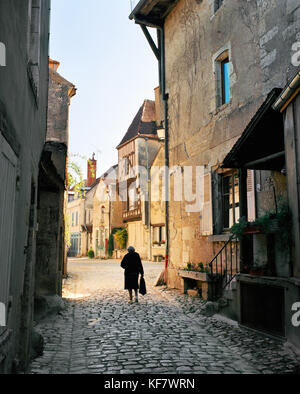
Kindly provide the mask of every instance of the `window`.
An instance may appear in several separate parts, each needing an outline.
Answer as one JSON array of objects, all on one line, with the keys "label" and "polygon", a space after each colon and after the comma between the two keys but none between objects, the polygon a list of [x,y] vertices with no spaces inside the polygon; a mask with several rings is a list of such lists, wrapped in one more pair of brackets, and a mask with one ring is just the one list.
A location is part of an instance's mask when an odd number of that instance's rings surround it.
[{"label": "window", "polygon": [[239,211],[239,179],[237,173],[233,173],[231,174],[222,176],[222,200],[223,226],[223,230],[229,229],[231,226],[237,222],[240,216]]},{"label": "window", "polygon": [[74,211],[72,214],[72,226],[73,228],[75,223],[74,222]]},{"label": "window", "polygon": [[95,246],[96,255],[98,255],[99,249],[99,230],[96,230]]},{"label": "window", "polygon": [[41,25],[41,0],[29,0],[29,21],[28,48],[28,71],[31,84],[33,91],[37,100],[38,97],[39,89],[39,76],[40,54]]},{"label": "window", "polygon": [[[240,217],[240,208],[239,181],[238,170],[226,170],[224,173],[212,172],[212,187],[213,209],[213,234],[218,235],[228,231],[233,224],[237,223]],[[247,190],[248,220],[251,221],[255,220],[256,216],[256,207],[254,185],[254,175],[253,170],[248,170],[247,175]]]},{"label": "window", "polygon": [[137,208],[138,201],[138,197],[136,187],[136,182],[132,182],[128,188],[128,203],[127,207],[129,211]]},{"label": "window", "polygon": [[216,12],[222,5],[224,1],[225,0],[214,0],[214,12]]},{"label": "window", "polygon": [[78,224],[78,212],[76,212],[76,227]]},{"label": "window", "polygon": [[4,43],[0,42],[0,67],[5,67],[6,65],[6,48]]},{"label": "window", "polygon": [[229,55],[229,51],[225,50],[219,55],[215,59],[215,65],[216,85],[217,107],[220,107],[225,104],[229,103],[231,99],[230,82],[230,64],[231,66]]},{"label": "window", "polygon": [[226,103],[230,102],[230,87],[229,68],[229,59],[227,58],[221,62],[221,73],[222,93],[222,105],[226,104]]},{"label": "window", "polygon": [[165,244],[166,236],[165,230],[165,226],[154,226],[153,229],[153,242],[154,246],[157,245]]}]

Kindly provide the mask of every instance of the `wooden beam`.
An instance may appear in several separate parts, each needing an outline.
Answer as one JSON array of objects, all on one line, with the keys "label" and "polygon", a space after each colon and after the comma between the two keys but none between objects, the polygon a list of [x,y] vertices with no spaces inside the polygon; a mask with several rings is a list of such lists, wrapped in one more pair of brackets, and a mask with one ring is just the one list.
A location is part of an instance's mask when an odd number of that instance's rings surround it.
[{"label": "wooden beam", "polygon": [[141,24],[140,26],[151,48],[158,61],[160,60],[160,52],[150,34],[146,26]]},{"label": "wooden beam", "polygon": [[267,156],[260,159],[255,160],[244,164],[243,167],[246,168],[250,168],[259,164],[265,163],[275,159],[281,157],[285,155],[285,151],[281,151],[283,152],[280,152]]},{"label": "wooden beam", "polygon": [[160,0],[149,0],[144,6],[141,11],[144,15],[148,15],[156,5],[160,2],[162,1]]}]

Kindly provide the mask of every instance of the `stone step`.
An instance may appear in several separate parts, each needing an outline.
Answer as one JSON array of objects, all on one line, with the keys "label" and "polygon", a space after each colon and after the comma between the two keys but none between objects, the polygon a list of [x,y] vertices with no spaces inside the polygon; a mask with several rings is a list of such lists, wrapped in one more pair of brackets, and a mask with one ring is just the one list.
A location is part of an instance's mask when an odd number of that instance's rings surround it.
[{"label": "stone step", "polygon": [[223,298],[226,298],[228,300],[233,300],[235,297],[235,291],[228,290],[224,290],[223,294]]}]

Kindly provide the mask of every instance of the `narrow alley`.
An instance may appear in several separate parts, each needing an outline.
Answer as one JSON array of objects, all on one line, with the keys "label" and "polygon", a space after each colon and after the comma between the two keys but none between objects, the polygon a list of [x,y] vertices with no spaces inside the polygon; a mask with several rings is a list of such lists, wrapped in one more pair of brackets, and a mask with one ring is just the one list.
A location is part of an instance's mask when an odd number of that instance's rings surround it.
[{"label": "narrow alley", "polygon": [[240,327],[236,324],[217,315],[210,317],[205,316],[199,312],[205,301],[182,294],[177,291],[153,286],[163,267],[162,263],[143,262],[148,293],[144,297],[140,295],[138,303],[129,304],[127,291],[123,290],[123,273],[118,260],[96,260],[80,259],[69,259],[69,278],[65,281],[63,289],[65,308],[58,314],[41,321],[35,328],[44,336],[45,344],[43,355],[32,362],[27,373],[34,374],[155,374],[163,373],[180,374],[269,373],[296,373],[299,360],[283,346],[282,342]]}]

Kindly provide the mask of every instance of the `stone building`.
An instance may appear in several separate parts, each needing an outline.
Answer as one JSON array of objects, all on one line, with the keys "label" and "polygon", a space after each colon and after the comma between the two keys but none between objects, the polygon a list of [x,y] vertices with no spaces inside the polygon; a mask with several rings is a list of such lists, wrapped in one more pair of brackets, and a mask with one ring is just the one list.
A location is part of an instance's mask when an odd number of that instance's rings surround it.
[{"label": "stone building", "polygon": [[[297,312],[299,295],[300,276],[299,255],[299,239],[298,178],[299,160],[297,147],[299,110],[300,73],[295,74],[283,89],[273,89],[246,128],[240,138],[225,158],[223,164],[226,168],[239,168],[241,191],[240,200],[241,215],[247,218],[247,199],[244,195],[245,189],[247,169],[255,170],[257,189],[256,205],[258,220],[251,225],[251,221],[243,230],[243,235],[240,239],[241,256],[240,261],[240,271],[237,277],[237,295],[240,305],[236,312],[239,321],[246,326],[253,327],[285,338],[299,349],[300,345],[300,337],[298,327],[292,320],[293,311]],[[259,225],[254,228],[255,223]],[[252,148],[257,145],[256,149]]]},{"label": "stone building", "polygon": [[63,78],[57,71],[60,63],[51,59],[49,61],[49,82],[48,105],[47,128],[46,140],[40,164],[40,168],[38,190],[38,215],[37,250],[38,260],[36,265],[35,280],[35,295],[36,299],[40,297],[57,295],[61,296],[62,277],[67,273],[67,264],[65,256],[65,203],[64,203],[67,179],[66,174],[69,134],[69,108],[72,97],[77,93],[74,85]]},{"label": "stone building", "polygon": [[49,75],[48,60],[49,18],[50,1],[46,0],[18,1],[0,1],[0,24],[1,40],[6,49],[6,66],[0,65],[0,175],[2,183],[0,202],[0,246],[1,250],[0,273],[0,301],[5,313],[0,330],[0,373],[7,373],[17,369],[25,369],[31,356],[32,333],[34,304],[34,279],[36,268],[36,241],[38,226],[37,217],[40,162],[45,142],[47,127],[48,73]]},{"label": "stone building", "polygon": [[154,160],[150,170],[151,182],[150,206],[151,218],[151,232],[152,248],[151,257],[152,261],[163,261],[165,258],[165,244],[166,240],[165,219],[164,190],[163,183],[163,177],[164,173],[163,171],[165,163],[164,162],[164,151],[163,146],[161,146]]},{"label": "stone building", "polygon": [[71,245],[67,254],[72,257],[87,256],[89,250],[93,248],[93,205],[95,192],[100,179],[96,179],[97,165],[97,161],[95,160],[93,154],[93,157],[87,161],[87,180],[85,180],[85,186],[80,194],[71,190],[68,191],[68,199],[66,213],[70,235],[70,239]]},{"label": "stone building", "polygon": [[150,206],[149,201],[150,189],[148,180],[150,180],[150,169],[155,158],[160,148],[160,142],[157,133],[155,102],[150,100],[145,100],[135,117],[132,123],[118,146],[118,184],[120,198],[123,203],[123,210],[122,215],[123,221],[127,228],[128,234],[128,245],[134,245],[135,249],[140,253],[142,259],[148,260],[152,260],[152,248],[150,214]]},{"label": "stone building", "polygon": [[[93,210],[93,247],[96,257],[104,258],[108,256],[108,241],[110,235],[114,229],[123,227],[122,208],[122,203],[119,198],[117,185],[118,185],[117,179],[118,175],[118,165],[114,165],[108,169],[105,173],[101,175],[94,195]],[[115,251],[115,257],[117,257]]]},{"label": "stone building", "polygon": [[[283,119],[268,110],[295,69],[291,61],[293,43],[299,41],[300,15],[299,2],[294,0],[238,1],[229,0],[215,1],[164,0],[160,1],[140,0],[129,17],[141,26],[159,62],[160,89],[164,108],[166,159],[170,170],[168,179],[171,192],[177,193],[177,198],[172,198],[166,203],[167,253],[169,257],[167,276],[169,286],[184,289],[188,286],[199,286],[202,293],[209,297],[215,296],[207,292],[208,278],[205,273],[183,279],[181,269],[191,265],[197,266],[201,264],[214,274],[219,273],[230,292],[228,314],[241,322],[240,310],[249,302],[253,304],[261,288],[251,288],[252,299],[244,297],[235,281],[240,271],[240,257],[245,258],[250,250],[245,243],[231,239],[230,229],[243,215],[250,221],[262,217],[267,210],[276,210],[278,199],[287,200],[285,175],[277,168],[250,164],[241,168],[229,158],[239,156],[241,143],[253,129],[258,135],[278,125],[278,136]],[[281,154],[279,161],[282,165],[282,152],[275,149],[282,147],[282,137],[279,144],[260,144],[259,138],[242,151],[251,161],[260,160],[264,155]],[[277,265],[282,275],[296,281],[297,270],[291,275],[285,256],[280,256],[277,252]],[[255,314],[245,322],[265,331],[273,332]],[[266,302],[263,308],[249,308],[264,315],[272,298],[271,278],[266,294]],[[290,309],[279,315],[274,312],[278,325],[287,327]],[[287,307],[284,289],[275,291],[279,304]],[[266,245],[259,235],[255,240],[257,254]],[[147,28],[157,28],[158,45],[153,40]],[[274,120],[256,128],[261,118],[265,120],[265,113]],[[227,255],[233,259],[234,265],[231,271],[224,262]],[[190,195],[197,191],[194,200],[185,198],[189,185],[194,187],[190,190]],[[274,334],[288,335],[288,331],[279,330]],[[259,260],[268,259],[265,249]],[[180,185],[178,171],[186,182]],[[257,157],[250,158],[256,150],[262,155]]]}]

